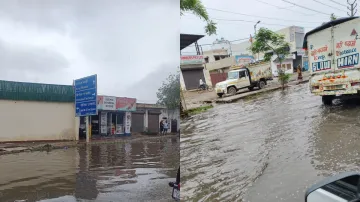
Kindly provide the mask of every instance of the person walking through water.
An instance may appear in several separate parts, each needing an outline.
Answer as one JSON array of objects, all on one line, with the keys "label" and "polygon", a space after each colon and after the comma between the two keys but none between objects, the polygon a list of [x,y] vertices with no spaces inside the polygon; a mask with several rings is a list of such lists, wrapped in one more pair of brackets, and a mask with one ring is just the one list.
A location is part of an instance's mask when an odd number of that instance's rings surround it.
[{"label": "person walking through water", "polygon": [[164,124],[164,120],[161,120],[160,123],[160,134],[162,134],[163,133],[164,127],[163,128]]},{"label": "person walking through water", "polygon": [[168,129],[168,124],[166,119],[163,125],[163,129],[164,127],[163,131],[163,135],[165,135],[166,134]]},{"label": "person walking through water", "polygon": [[297,70],[298,76],[298,80],[301,81],[302,79],[302,70],[300,65],[298,65]]}]

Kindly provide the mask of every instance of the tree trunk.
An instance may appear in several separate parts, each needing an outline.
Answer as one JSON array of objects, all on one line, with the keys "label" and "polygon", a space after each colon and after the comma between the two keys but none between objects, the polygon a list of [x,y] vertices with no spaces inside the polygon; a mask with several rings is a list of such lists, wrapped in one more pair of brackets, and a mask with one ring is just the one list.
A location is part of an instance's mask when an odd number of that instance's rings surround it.
[{"label": "tree trunk", "polygon": [[280,72],[279,77],[280,75],[279,79],[280,77],[280,83],[283,91],[285,89],[285,85],[284,76],[285,73],[282,67],[282,63],[280,59],[279,58],[280,68]]}]

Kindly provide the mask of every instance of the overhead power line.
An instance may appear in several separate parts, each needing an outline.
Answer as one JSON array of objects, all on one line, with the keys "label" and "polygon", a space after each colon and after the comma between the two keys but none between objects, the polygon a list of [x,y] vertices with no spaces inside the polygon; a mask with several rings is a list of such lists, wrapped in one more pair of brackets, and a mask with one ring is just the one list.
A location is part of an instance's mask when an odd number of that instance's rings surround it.
[{"label": "overhead power line", "polygon": [[[294,22],[311,23],[323,23],[321,22],[314,22],[302,21],[292,20],[288,20],[284,19],[276,18],[261,16],[247,14],[235,12],[218,9],[212,8],[207,8],[205,9],[212,10],[220,12],[235,14],[240,15],[254,17],[268,19],[278,20],[283,21]],[[317,0],[313,0],[315,1]]]},{"label": "overhead power line", "polygon": [[[250,21],[238,19],[224,19],[212,18],[210,19],[221,21],[229,21],[238,22],[236,21],[240,22],[244,22],[257,23],[257,21]],[[262,25],[266,25],[281,26],[286,26],[284,27],[294,26],[292,25],[276,24],[270,23],[265,23],[261,22]],[[313,28],[315,27],[311,27],[303,26],[305,28]]]},{"label": "overhead power line", "polygon": [[[240,41],[249,40],[250,39],[248,36],[247,38],[243,38],[234,40],[228,40],[229,42],[233,42]],[[211,43],[212,44],[199,44],[199,46],[204,46],[215,45]],[[192,47],[196,45],[191,45],[187,47]]]},{"label": "overhead power line", "polygon": [[347,7],[347,5],[336,2],[338,1],[332,0],[328,0],[330,1],[337,4],[342,6]]},{"label": "overhead power line", "polygon": [[324,5],[322,6],[327,6],[327,7],[335,9],[339,11],[346,12],[346,11],[340,9],[329,5],[325,4],[324,3],[317,0],[312,0],[318,3]]},{"label": "overhead power line", "polygon": [[302,6],[286,0],[281,0],[283,1],[290,4],[294,5],[301,8],[309,10],[315,12],[326,15],[330,16],[331,15],[320,11],[319,11],[309,8]]},{"label": "overhead power line", "polygon": [[[275,7],[282,10],[287,10],[292,12],[296,12],[301,14],[303,15],[310,16],[317,15],[315,14],[309,14],[297,11],[295,11],[291,9],[283,7],[280,7],[269,3],[264,1],[259,0],[255,0],[261,3]],[[291,7],[293,7],[292,5]]]}]

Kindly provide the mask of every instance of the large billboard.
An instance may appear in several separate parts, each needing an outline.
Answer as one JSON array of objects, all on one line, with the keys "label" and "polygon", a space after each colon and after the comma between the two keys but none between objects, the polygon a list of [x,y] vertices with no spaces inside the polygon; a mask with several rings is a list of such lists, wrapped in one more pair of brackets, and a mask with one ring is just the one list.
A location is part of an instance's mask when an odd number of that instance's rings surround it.
[{"label": "large billboard", "polygon": [[111,96],[98,96],[98,100],[97,103],[98,107],[96,107],[100,110],[119,111],[136,111],[136,98],[117,97]]},{"label": "large billboard", "polygon": [[236,55],[235,57],[235,61],[237,65],[242,65],[243,63],[243,65],[251,63],[255,61],[254,57],[250,55]]}]

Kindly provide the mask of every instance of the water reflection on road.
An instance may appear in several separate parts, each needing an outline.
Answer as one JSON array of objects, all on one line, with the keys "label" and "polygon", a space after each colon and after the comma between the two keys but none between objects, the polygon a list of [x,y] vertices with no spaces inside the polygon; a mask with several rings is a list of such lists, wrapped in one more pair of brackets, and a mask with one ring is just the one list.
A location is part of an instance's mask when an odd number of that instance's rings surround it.
[{"label": "water reflection on road", "polygon": [[183,183],[181,195],[185,201],[246,201],[303,201],[306,188],[325,176],[344,171],[357,170],[360,163],[360,105],[355,103],[339,102],[333,107],[323,107],[320,97],[310,95],[307,84],[293,87],[284,92],[280,91],[262,95],[254,99],[243,100],[237,103],[220,105],[209,111],[182,122],[181,154],[182,178]]},{"label": "water reflection on road", "polygon": [[145,201],[151,200],[160,201],[171,201],[171,189],[168,185],[168,181],[174,181],[176,176],[176,172],[179,165],[179,139],[175,137],[158,140],[142,141],[127,143],[106,144],[60,150],[55,150],[48,153],[44,152],[22,153],[14,155],[8,155],[0,156],[0,170],[2,173],[0,176],[0,202],[20,200],[49,202],[62,201]]}]

